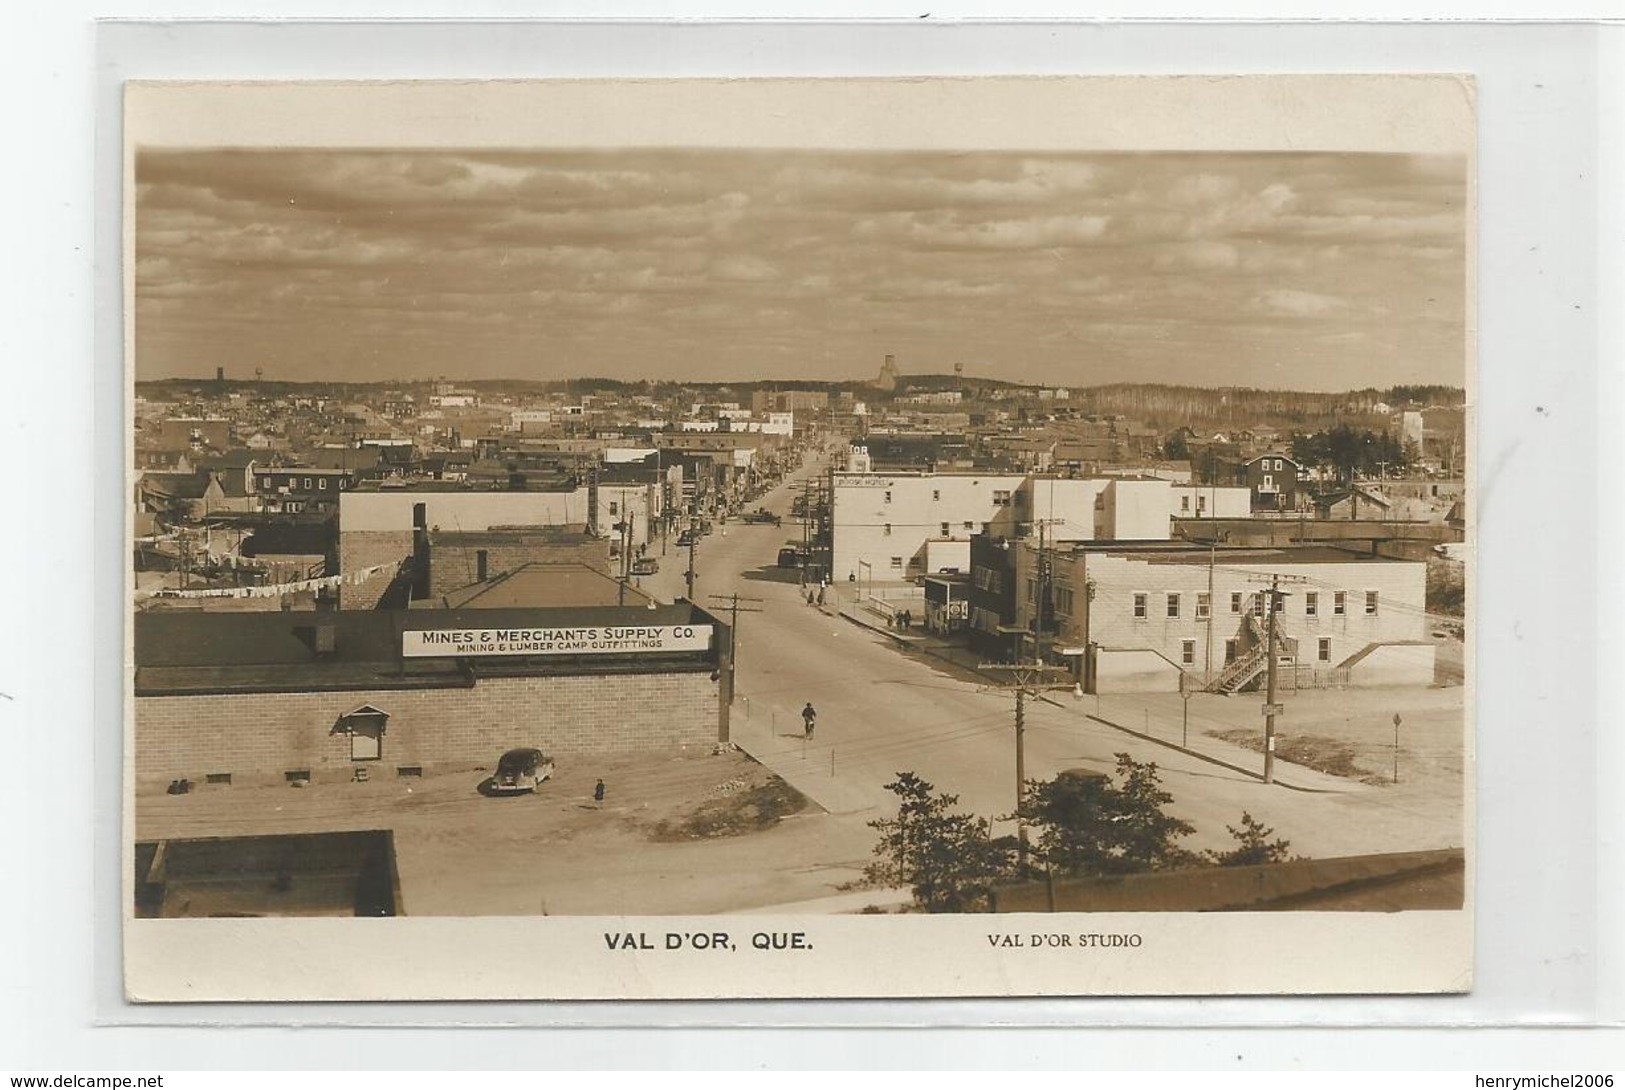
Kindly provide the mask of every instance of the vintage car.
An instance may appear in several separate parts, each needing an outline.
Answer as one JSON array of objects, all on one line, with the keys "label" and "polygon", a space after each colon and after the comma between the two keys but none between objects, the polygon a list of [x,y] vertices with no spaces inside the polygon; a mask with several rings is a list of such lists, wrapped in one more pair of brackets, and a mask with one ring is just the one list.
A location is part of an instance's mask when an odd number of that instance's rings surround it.
[{"label": "vintage car", "polygon": [[659,560],[655,557],[644,556],[636,558],[631,563],[631,574],[638,576],[653,575],[659,572]]},{"label": "vintage car", "polygon": [[496,770],[489,782],[488,793],[495,795],[509,795],[534,792],[539,785],[551,777],[555,770],[554,762],[542,750],[534,748],[516,748],[503,753],[498,762]]},{"label": "vintage car", "polygon": [[782,522],[781,517],[762,507],[754,511],[745,513],[741,517],[741,521],[748,524],[769,524],[778,527]]}]

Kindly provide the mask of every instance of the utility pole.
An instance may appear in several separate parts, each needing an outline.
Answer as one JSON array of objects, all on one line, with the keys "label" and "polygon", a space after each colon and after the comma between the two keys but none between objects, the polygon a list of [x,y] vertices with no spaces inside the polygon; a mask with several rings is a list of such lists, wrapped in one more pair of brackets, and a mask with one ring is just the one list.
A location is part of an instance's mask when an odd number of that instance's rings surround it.
[{"label": "utility pole", "polygon": [[694,564],[697,539],[697,533],[692,527],[689,531],[688,558],[687,568],[685,576],[688,600],[693,603],[694,583],[696,576]]},{"label": "utility pole", "polygon": [[[623,510],[621,519],[612,526],[618,531],[620,550],[621,569],[618,584],[618,606],[624,606],[627,586],[630,579],[631,563],[631,547],[633,516],[631,510]],[[622,507],[625,507],[625,492],[622,496]]]},{"label": "utility pole", "polygon": [[1284,707],[1277,703],[1277,684],[1279,657],[1276,645],[1280,639],[1277,622],[1283,594],[1279,587],[1283,580],[1299,583],[1307,581],[1302,577],[1273,574],[1267,580],[1255,578],[1255,582],[1268,582],[1270,586],[1267,613],[1266,655],[1267,659],[1267,695],[1263,710],[1265,717],[1264,761],[1263,782],[1271,785],[1274,781],[1275,737],[1276,717],[1284,711]]},{"label": "utility pole", "polygon": [[733,702],[736,689],[735,682],[737,670],[738,616],[740,612],[763,612],[761,608],[741,607],[740,601],[762,604],[762,598],[744,597],[735,593],[728,595],[708,595],[711,599],[730,603],[729,670],[729,704]]},{"label": "utility pole", "polygon": [[[977,669],[1008,671],[1011,680],[998,688],[1015,693],[1015,730],[1016,816],[1018,843],[1018,871],[1025,875],[1029,848],[1025,820],[1022,813],[1026,799],[1026,783],[1024,754],[1025,700],[1029,690],[1036,696],[1044,692],[1064,689],[1071,690],[1073,684],[1067,668],[1034,662],[1018,662],[1014,664],[982,664]],[[1048,679],[1055,674],[1063,675],[1063,682],[1052,682]]]}]

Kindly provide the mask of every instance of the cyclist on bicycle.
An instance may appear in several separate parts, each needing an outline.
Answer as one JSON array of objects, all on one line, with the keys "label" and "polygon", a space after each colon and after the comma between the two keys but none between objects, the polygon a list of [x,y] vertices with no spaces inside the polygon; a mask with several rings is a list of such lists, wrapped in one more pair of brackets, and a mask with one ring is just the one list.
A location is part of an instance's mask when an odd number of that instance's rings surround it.
[{"label": "cyclist on bicycle", "polygon": [[810,740],[813,735],[816,722],[817,712],[809,701],[803,709],[801,714],[804,722],[804,737]]}]

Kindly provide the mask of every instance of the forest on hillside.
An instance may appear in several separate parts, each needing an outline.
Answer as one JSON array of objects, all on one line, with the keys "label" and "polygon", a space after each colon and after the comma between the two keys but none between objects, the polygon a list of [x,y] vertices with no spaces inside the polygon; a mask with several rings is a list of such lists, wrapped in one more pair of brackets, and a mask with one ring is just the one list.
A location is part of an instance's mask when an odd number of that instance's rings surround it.
[{"label": "forest on hillside", "polygon": [[1463,389],[1443,386],[1410,386],[1337,392],[1293,391],[1234,387],[1224,388],[1143,384],[1120,384],[1082,389],[1074,396],[1073,407],[1091,415],[1121,415],[1161,431],[1188,425],[1199,432],[1232,430],[1263,426],[1302,431],[1313,430],[1349,418],[1376,414],[1379,403],[1395,409],[1458,409],[1466,403]]}]

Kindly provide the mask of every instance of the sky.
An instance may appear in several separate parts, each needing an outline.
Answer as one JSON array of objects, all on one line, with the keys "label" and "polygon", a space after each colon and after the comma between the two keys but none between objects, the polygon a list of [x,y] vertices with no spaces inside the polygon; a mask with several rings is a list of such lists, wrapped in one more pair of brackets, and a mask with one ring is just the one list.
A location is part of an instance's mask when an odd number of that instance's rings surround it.
[{"label": "sky", "polygon": [[209,376],[350,381],[608,378],[707,381],[872,379],[889,352],[904,375],[948,372],[1054,385],[1144,382],[1329,390],[1411,383],[1465,384],[1466,158],[1451,156],[1301,153],[1110,154],[654,150],[558,151],[143,149],[136,158],[136,377]]}]

